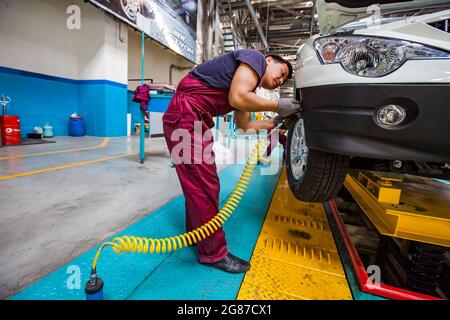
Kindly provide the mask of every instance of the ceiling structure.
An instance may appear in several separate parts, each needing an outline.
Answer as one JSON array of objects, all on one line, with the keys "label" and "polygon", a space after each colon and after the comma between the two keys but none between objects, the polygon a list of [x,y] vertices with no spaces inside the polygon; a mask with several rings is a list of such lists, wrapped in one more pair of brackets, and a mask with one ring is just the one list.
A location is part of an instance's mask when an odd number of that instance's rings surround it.
[{"label": "ceiling structure", "polygon": [[[302,0],[219,0],[220,19],[222,27],[225,52],[243,48],[251,48],[259,50],[265,54],[277,54],[293,62],[298,48],[301,43],[312,35],[318,32],[317,19],[315,7],[315,0],[304,1]],[[282,97],[291,94],[293,83],[291,81],[282,88]]]}]

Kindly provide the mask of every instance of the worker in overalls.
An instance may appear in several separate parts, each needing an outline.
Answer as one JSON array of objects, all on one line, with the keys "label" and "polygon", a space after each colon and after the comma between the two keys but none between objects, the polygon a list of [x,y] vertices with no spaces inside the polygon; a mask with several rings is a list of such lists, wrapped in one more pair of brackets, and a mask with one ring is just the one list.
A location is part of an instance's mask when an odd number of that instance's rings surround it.
[{"label": "worker in overalls", "polygon": [[[177,172],[185,199],[186,215],[186,231],[191,231],[209,222],[219,212],[219,179],[212,149],[212,133],[210,129],[214,126],[213,117],[235,111],[236,125],[244,131],[251,129],[258,130],[274,128],[282,117],[286,117],[298,111],[301,105],[288,98],[272,101],[257,96],[254,92],[258,86],[272,90],[282,85],[292,74],[292,65],[281,57],[274,55],[265,56],[256,50],[244,49],[235,51],[216,57],[197,66],[180,82],[166,112],[163,117],[163,126],[165,139]],[[228,250],[224,232],[221,228],[213,234],[197,244],[198,259],[200,263],[232,273],[246,272],[250,267],[249,262],[234,256]],[[250,121],[250,113],[263,111],[270,111],[279,113],[278,120],[272,119],[256,121]],[[189,139],[189,149],[176,147],[178,144],[185,143],[186,133]]]}]

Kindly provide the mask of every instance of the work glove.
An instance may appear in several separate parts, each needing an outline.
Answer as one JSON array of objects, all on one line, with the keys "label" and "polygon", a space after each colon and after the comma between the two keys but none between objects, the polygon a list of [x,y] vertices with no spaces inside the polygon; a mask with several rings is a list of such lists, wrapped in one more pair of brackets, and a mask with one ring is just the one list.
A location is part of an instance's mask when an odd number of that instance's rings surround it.
[{"label": "work glove", "polygon": [[[289,130],[293,128],[296,123],[298,119],[297,115],[292,115],[289,117],[283,117],[279,115],[278,115],[273,118],[274,120],[275,127],[282,129]],[[278,127],[281,123],[283,125],[279,127]]]},{"label": "work glove", "polygon": [[279,115],[283,117],[287,117],[294,113],[299,112],[301,112],[301,106],[300,102],[293,100],[290,98],[281,98],[278,102],[278,108],[276,111]]}]

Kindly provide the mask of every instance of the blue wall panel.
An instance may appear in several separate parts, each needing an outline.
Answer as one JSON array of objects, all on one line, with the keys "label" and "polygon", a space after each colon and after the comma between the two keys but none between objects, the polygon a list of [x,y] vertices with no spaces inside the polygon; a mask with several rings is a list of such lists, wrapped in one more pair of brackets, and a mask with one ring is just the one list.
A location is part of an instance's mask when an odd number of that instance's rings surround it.
[{"label": "blue wall panel", "polygon": [[118,136],[126,136],[127,132],[127,127],[126,123],[127,119],[127,87],[121,87],[109,84],[104,84],[105,100],[105,112],[106,120],[105,136],[111,137]]},{"label": "blue wall panel", "polygon": [[127,89],[126,85],[106,80],[85,80],[79,81],[23,71],[4,67],[0,67],[0,94],[4,93],[12,98],[12,102],[8,108],[8,114],[20,116],[21,122],[22,136],[26,137],[26,133],[32,132],[35,126],[43,126],[47,121],[52,125],[55,136],[68,135],[69,118],[71,114],[77,113],[85,118],[86,128],[86,134],[93,136],[126,136]]},{"label": "blue wall panel", "polygon": [[68,135],[68,130],[69,116],[78,110],[78,87],[75,81],[55,81],[48,78],[43,78],[31,77],[22,73],[14,73],[5,68],[0,68],[0,94],[4,93],[12,99],[7,109],[8,115],[15,115],[20,117],[22,137],[28,133],[33,132],[35,126],[42,126],[48,121],[53,127],[54,135]]}]

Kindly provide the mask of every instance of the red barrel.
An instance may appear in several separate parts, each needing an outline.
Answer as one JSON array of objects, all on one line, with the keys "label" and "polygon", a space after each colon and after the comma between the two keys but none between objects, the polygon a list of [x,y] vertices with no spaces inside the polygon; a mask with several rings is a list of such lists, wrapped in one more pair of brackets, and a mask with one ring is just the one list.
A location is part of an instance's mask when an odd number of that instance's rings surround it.
[{"label": "red barrel", "polygon": [[3,145],[11,145],[20,144],[21,140],[20,121],[19,116],[0,116],[1,132],[1,140]]}]

